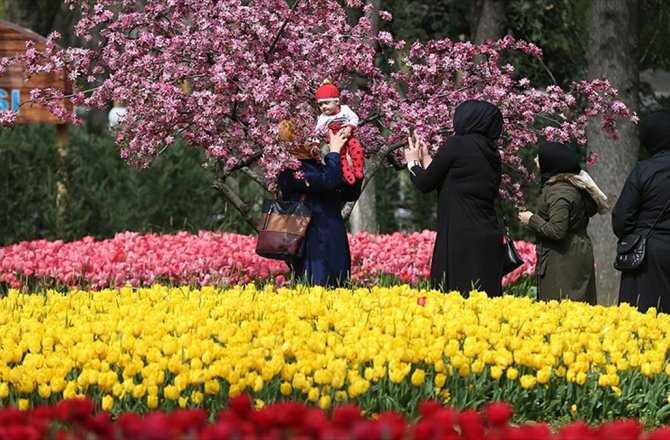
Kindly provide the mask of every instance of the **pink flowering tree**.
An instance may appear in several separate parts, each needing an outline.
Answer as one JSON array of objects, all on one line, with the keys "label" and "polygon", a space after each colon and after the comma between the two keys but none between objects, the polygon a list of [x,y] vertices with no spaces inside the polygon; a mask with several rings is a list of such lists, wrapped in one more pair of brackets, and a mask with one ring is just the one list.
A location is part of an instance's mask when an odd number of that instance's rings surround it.
[{"label": "pink flowering tree", "polygon": [[[324,78],[336,83],[361,120],[357,135],[367,152],[366,178],[370,177],[383,165],[403,163],[400,150],[413,127],[436,149],[450,133],[454,108],[465,99],[484,99],[499,105],[507,122],[500,147],[507,172],[503,195],[523,201],[519,184],[533,175],[522,165],[519,152],[543,139],[586,143],[585,128],[589,117],[600,117],[603,129],[614,136],[616,117],[635,119],[606,80],[574,82],[568,91],[555,86],[539,90],[500,57],[507,51],[519,51],[530,57],[541,57],[541,50],[534,45],[508,37],[478,46],[446,39],[407,46],[387,32],[372,33],[370,23],[364,16],[353,25],[347,21],[344,7],[359,8],[391,21],[391,13],[371,10],[359,0],[254,0],[247,2],[231,0],[64,0],[69,6],[81,8],[82,17],[75,27],[78,37],[97,42],[89,48],[58,48],[56,32],[48,37],[47,51],[38,54],[31,46],[24,55],[0,60],[0,75],[10,63],[24,63],[26,74],[66,69],[74,92],[66,96],[59,90],[34,90],[31,101],[46,106],[61,119],[77,122],[77,117],[59,106],[63,99],[88,108],[105,108],[113,101],[123,101],[128,110],[115,135],[121,156],[134,166],[146,167],[179,138],[205,151],[211,165],[217,165],[217,177],[212,184],[236,206],[251,225],[255,223],[248,204],[225,181],[234,173],[245,173],[265,188],[272,189],[276,175],[283,169],[297,166],[279,138],[277,123],[291,117],[298,125],[297,143],[312,137],[318,112],[312,96]],[[15,116],[7,112],[0,115],[0,124],[12,125]],[[378,60],[388,63],[382,70]]]}]

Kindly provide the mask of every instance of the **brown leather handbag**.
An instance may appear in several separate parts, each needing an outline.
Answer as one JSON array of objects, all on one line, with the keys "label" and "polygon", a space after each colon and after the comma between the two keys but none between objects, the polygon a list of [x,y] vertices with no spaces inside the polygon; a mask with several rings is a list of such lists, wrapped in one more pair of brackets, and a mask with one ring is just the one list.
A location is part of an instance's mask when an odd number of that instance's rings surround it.
[{"label": "brown leather handbag", "polygon": [[303,244],[307,229],[312,217],[312,207],[304,201],[306,197],[304,193],[298,202],[283,201],[278,197],[271,200],[264,200],[262,204],[261,217],[258,226],[258,237],[256,249],[257,254],[266,258],[288,261],[301,257],[303,250]]}]

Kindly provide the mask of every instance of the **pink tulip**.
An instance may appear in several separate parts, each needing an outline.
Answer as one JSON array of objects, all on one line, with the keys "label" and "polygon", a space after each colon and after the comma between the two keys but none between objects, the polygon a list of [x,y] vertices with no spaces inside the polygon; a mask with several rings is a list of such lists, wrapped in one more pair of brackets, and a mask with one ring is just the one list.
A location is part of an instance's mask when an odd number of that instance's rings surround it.
[{"label": "pink tulip", "polygon": [[[172,235],[121,233],[110,239],[97,241],[90,237],[68,243],[39,240],[0,247],[0,280],[13,288],[21,288],[25,279],[61,284],[72,288],[86,286],[97,289],[127,285],[136,286],[148,285],[158,281],[173,284],[214,285],[232,285],[258,281],[272,282],[281,287],[288,282],[289,268],[284,262],[262,258],[255,253],[256,237],[230,233],[201,231],[197,234],[181,232]],[[426,230],[414,233],[370,234],[365,232],[349,236],[352,262],[352,280],[356,285],[371,286],[379,284],[379,277],[397,277],[401,282],[416,286],[428,280],[435,236],[435,231]],[[534,274],[536,258],[534,244],[516,240],[515,244],[526,263],[503,279],[504,286]]]}]

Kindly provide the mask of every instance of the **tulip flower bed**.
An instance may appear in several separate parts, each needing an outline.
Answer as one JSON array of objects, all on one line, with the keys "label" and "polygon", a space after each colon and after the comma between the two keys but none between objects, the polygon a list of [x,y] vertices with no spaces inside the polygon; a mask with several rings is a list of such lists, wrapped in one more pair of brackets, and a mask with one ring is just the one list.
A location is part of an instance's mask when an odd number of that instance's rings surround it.
[{"label": "tulip flower bed", "polygon": [[636,416],[646,426],[670,422],[670,366],[667,353],[670,324],[670,314],[640,313],[628,306],[606,308],[568,301],[541,303],[518,297],[487,298],[484,293],[472,292],[469,298],[403,286],[327,290],[316,287],[275,288],[272,284],[260,289],[253,284],[226,289],[154,286],[150,288],[91,291],[49,292],[31,295],[12,290],[0,303],[0,405],[27,409],[68,399],[90,397],[102,410],[118,413],[201,407],[214,414],[226,407],[229,398],[248,393],[260,402],[295,401],[326,409],[348,403],[356,404],[367,414],[395,411],[415,417],[418,403],[429,398],[459,408],[480,408],[488,402],[506,400],[515,408],[515,422],[536,421],[568,422],[579,419],[592,423]]},{"label": "tulip flower bed", "polygon": [[219,412],[210,424],[206,411],[196,409],[175,411],[171,413],[156,411],[145,417],[141,417],[134,413],[125,413],[112,420],[108,412],[94,413],[94,403],[89,400],[67,400],[52,406],[41,406],[23,413],[12,408],[0,409],[0,438],[11,440],[54,438],[116,439],[121,438],[172,439],[238,439],[276,438],[390,440],[422,440],[445,439],[451,440],[516,439],[550,440],[663,440],[670,439],[670,429],[664,427],[647,433],[638,421],[627,420],[605,423],[598,427],[590,427],[582,422],[574,422],[561,428],[558,432],[552,432],[547,424],[530,424],[515,426],[509,424],[513,409],[505,403],[490,403],[480,412],[469,410],[459,412],[433,401],[422,402],[419,406],[419,419],[413,422],[394,412],[386,412],[366,418],[357,406],[349,404],[338,407],[328,412],[298,403],[278,403],[254,410],[248,396],[242,395],[231,400],[228,408]]},{"label": "tulip flower bed", "polygon": [[[10,288],[15,288],[33,291],[49,287],[63,290],[73,288],[98,290],[129,285],[137,287],[157,284],[225,287],[238,284],[270,282],[278,286],[286,285],[289,272],[287,265],[280,261],[265,259],[255,254],[256,237],[229,233],[218,233],[202,231],[197,235],[185,233],[169,235],[121,233],[108,240],[96,241],[89,237],[73,242],[37,240],[0,248],[0,294]],[[371,286],[380,284],[380,280],[389,279],[384,284],[406,283],[415,286],[426,285],[430,272],[430,264],[435,235],[431,230],[419,233],[378,235],[365,233],[350,236],[352,260],[352,285],[357,286]],[[533,244],[520,241],[516,244],[526,263],[504,279],[504,284],[513,283],[521,277],[535,273],[535,249]]]}]

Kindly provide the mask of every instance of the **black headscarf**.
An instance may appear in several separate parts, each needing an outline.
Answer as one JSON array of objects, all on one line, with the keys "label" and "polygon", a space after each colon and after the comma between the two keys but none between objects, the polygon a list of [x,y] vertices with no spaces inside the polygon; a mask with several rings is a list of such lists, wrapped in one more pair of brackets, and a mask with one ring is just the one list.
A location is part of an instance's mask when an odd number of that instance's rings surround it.
[{"label": "black headscarf", "polygon": [[502,131],[503,119],[502,114],[496,105],[486,101],[476,100],[468,100],[458,105],[454,113],[453,121],[454,131],[457,136],[470,136],[477,146],[491,164],[499,175],[501,171],[501,164],[500,155],[494,141],[500,137]]},{"label": "black headscarf", "polygon": [[670,113],[660,112],[656,112],[644,117],[639,124],[639,132],[640,142],[652,155],[660,151],[670,149]]},{"label": "black headscarf", "polygon": [[569,149],[566,145],[555,142],[545,142],[539,145],[538,156],[541,174],[541,183],[545,184],[549,178],[555,175],[564,173],[577,174],[581,171],[579,155]]},{"label": "black headscarf", "polygon": [[476,100],[467,100],[460,104],[455,111],[453,121],[454,129],[456,135],[480,134],[488,138],[493,141],[499,138],[502,132],[503,118],[499,109],[493,104],[486,101]]}]

